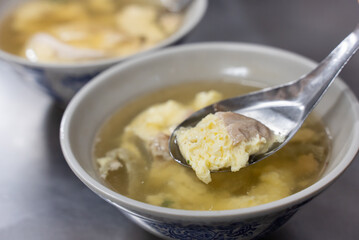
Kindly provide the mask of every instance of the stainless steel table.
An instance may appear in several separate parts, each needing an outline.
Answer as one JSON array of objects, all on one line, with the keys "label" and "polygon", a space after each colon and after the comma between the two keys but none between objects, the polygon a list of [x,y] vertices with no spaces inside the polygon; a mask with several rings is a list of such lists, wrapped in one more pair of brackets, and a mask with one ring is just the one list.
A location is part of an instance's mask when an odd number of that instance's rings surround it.
[{"label": "stainless steel table", "polygon": [[[50,98],[25,84],[18,77],[5,63],[0,63],[0,232],[0,239],[54,239],[156,239],[129,221],[118,211],[93,193],[71,172],[62,155],[58,138],[59,125],[63,111],[55,105]],[[234,41],[258,43],[286,49],[303,55],[316,61],[320,60],[353,29],[359,19],[359,6],[355,0],[270,0],[237,0],[217,1],[211,0],[208,12],[198,27],[185,39],[183,43],[210,41]],[[359,162],[358,156],[349,168],[331,187],[301,210],[284,227],[264,239],[324,239],[328,240],[349,239],[359,239]],[[359,93],[359,54],[352,59],[342,73],[342,77],[358,97]]]}]

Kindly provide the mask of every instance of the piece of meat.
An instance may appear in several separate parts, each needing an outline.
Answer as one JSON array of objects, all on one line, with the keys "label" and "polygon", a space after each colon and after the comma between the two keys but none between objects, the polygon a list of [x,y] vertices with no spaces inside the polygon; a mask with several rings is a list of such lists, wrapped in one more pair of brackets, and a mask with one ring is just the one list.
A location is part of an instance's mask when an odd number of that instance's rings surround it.
[{"label": "piece of meat", "polygon": [[152,140],[150,143],[150,150],[154,159],[172,160],[170,159],[172,159],[169,152],[169,148],[168,144],[169,139],[169,135],[162,133],[158,133]]},{"label": "piece of meat", "polygon": [[260,137],[264,137],[266,139],[272,139],[272,134],[271,130],[257,120],[247,117],[243,115],[231,112],[217,112],[216,114],[224,123],[228,133],[232,139],[234,145],[235,145],[242,141],[248,141],[252,138],[257,136],[257,133]]}]

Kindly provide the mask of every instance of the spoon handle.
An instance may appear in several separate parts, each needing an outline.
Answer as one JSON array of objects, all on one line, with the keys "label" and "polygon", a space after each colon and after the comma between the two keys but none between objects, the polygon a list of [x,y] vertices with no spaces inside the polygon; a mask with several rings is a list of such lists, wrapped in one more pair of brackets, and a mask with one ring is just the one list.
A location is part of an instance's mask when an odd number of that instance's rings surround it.
[{"label": "spoon handle", "polygon": [[350,34],[312,71],[301,78],[295,83],[300,92],[298,96],[298,101],[302,103],[305,107],[308,115],[315,106],[342,69],[348,61],[355,53],[359,47],[359,26],[358,24],[354,31]]},{"label": "spoon handle", "polygon": [[167,9],[168,10],[172,12],[179,12],[183,10],[187,5],[189,5],[192,0],[161,0],[161,2]]}]

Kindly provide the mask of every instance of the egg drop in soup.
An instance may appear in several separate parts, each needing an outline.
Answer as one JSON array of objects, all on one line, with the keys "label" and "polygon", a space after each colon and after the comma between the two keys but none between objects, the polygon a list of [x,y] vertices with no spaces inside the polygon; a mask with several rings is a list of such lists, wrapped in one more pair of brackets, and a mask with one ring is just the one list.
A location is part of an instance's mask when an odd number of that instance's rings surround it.
[{"label": "egg drop in soup", "polygon": [[[99,130],[94,145],[94,163],[100,176],[108,187],[127,197],[150,204],[177,209],[196,210],[220,210],[244,208],[267,203],[283,198],[302,190],[316,182],[321,175],[325,167],[330,148],[330,140],[325,127],[320,119],[312,114],[289,143],[273,155],[255,164],[242,168],[234,172],[224,172],[212,173],[210,181],[206,182],[198,175],[202,170],[198,167],[198,172],[177,163],[170,156],[168,148],[168,139],[174,128],[193,112],[220,100],[258,90],[257,88],[236,83],[221,81],[204,81],[187,83],[158,90],[143,96],[139,96],[123,106],[107,120]],[[197,148],[194,144],[191,148]]]}]

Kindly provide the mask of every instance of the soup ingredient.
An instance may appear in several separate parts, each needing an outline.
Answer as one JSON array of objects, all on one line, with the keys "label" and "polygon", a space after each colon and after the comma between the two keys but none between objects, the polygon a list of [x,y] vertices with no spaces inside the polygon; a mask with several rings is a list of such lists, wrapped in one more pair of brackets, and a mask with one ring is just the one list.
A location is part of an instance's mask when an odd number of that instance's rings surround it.
[{"label": "soup ingredient", "polygon": [[204,118],[193,128],[181,128],[176,133],[177,143],[183,156],[196,173],[197,177],[205,183],[209,183],[211,179],[210,171],[218,170],[230,167],[233,172],[237,171],[241,168],[246,166],[250,155],[266,152],[273,143],[280,139],[274,134],[264,125],[254,119],[238,114],[230,112],[216,112],[218,113],[208,115]]},{"label": "soup ingredient", "polygon": [[[217,99],[221,97],[220,93],[213,91],[208,92],[201,92],[197,94],[194,102],[190,106],[186,106],[173,100],[169,100],[163,103],[150,107],[138,115],[125,129],[122,137],[125,147],[120,150],[128,159],[135,152],[133,147],[131,147],[126,143],[136,142],[140,147],[140,149],[145,151],[154,159],[162,159],[172,161],[172,159],[169,154],[168,145],[168,140],[170,135],[176,126],[193,112],[197,109],[193,107],[201,108],[217,101]],[[109,171],[118,169],[116,168],[101,167],[100,169],[101,175],[106,177]],[[107,154],[107,158],[110,155],[111,160],[109,160],[113,166],[116,162],[120,162],[120,158],[111,154]],[[124,161],[128,164],[132,164],[130,159]],[[122,166],[118,165],[116,166],[120,167]]]},{"label": "soup ingredient", "polygon": [[101,158],[97,159],[97,162],[99,166],[99,170],[102,178],[106,178],[108,171],[114,171],[121,167],[123,167],[122,163],[117,159],[118,152],[119,151],[115,150],[107,153],[106,156]]},{"label": "soup ingredient", "polygon": [[6,51],[24,57],[33,62],[78,62],[129,55],[149,48],[167,38],[179,28],[182,18],[182,14],[169,12],[160,5],[150,1],[82,0],[73,1],[67,0],[56,1],[52,0],[37,0],[24,3],[16,9],[1,23],[0,34],[0,47]]},{"label": "soup ingredient", "polygon": [[[169,135],[178,124],[194,111],[220,100],[249,92],[257,89],[235,83],[223,82],[210,83],[206,82],[192,82],[157,91],[141,97],[134,101],[124,106],[105,123],[98,134],[94,150],[95,161],[101,175],[106,183],[111,189],[131,198],[151,204],[166,207],[191,210],[220,210],[242,208],[263,204],[283,198],[299,191],[313,184],[318,178],[323,170],[329,149],[328,136],[322,123],[313,116],[306,120],[302,127],[290,142],[282,149],[264,161],[243,168],[236,172],[219,172],[211,175],[212,181],[207,184],[200,181],[193,170],[182,166],[171,159],[168,150],[168,141]],[[101,161],[112,162],[107,169],[101,166]],[[216,88],[220,91],[208,91]],[[117,168],[110,168],[112,163]]]},{"label": "soup ingredient", "polygon": [[71,61],[91,59],[102,58],[105,56],[105,52],[91,49],[79,48],[74,47],[70,45],[65,44],[48,34],[42,33],[38,33],[33,36],[29,41],[26,48],[25,52],[26,58],[33,62],[44,61],[52,62],[55,59],[61,59],[65,61]]}]

